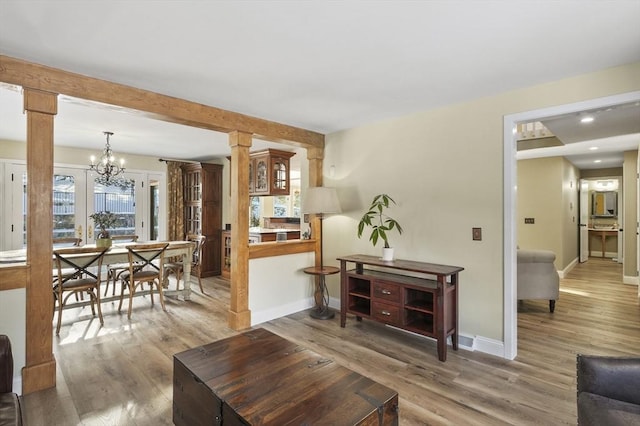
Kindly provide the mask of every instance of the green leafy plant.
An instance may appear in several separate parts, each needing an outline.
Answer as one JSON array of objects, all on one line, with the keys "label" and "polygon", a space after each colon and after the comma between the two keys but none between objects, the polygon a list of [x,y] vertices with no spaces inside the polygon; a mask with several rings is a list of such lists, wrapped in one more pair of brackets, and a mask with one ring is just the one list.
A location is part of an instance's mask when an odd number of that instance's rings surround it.
[{"label": "green leafy plant", "polygon": [[387,232],[396,229],[400,235],[404,231],[398,222],[384,213],[385,209],[389,208],[390,203],[396,204],[392,198],[386,194],[380,194],[375,196],[367,212],[361,217],[358,227],[358,238],[362,236],[365,226],[370,226],[372,229],[369,239],[375,247],[380,238],[384,243],[384,247],[389,248]]},{"label": "green leafy plant", "polygon": [[95,226],[100,229],[97,238],[110,238],[110,235],[108,229],[112,227],[116,224],[117,220],[116,214],[106,211],[93,213],[89,216],[94,222]]}]

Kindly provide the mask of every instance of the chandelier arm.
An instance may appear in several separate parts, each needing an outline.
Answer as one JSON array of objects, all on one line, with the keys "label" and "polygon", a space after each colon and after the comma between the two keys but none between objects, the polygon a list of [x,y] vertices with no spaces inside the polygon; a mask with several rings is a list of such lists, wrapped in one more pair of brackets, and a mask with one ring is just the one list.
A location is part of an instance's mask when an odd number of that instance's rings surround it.
[{"label": "chandelier arm", "polygon": [[96,172],[98,174],[102,181],[108,182],[120,175],[124,173],[125,169],[123,166],[123,159],[119,165],[115,160],[110,144],[110,138],[113,134],[113,132],[105,131],[103,132],[106,136],[106,143],[101,156],[96,163],[94,157],[92,155],[89,170]]}]

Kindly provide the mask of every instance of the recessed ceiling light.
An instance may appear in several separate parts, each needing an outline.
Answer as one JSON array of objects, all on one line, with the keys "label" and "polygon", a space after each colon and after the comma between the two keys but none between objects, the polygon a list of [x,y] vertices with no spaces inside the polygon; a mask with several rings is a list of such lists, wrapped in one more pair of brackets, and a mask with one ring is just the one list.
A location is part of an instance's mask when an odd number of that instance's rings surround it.
[{"label": "recessed ceiling light", "polygon": [[586,123],[590,123],[594,121],[594,117],[589,115],[581,118],[580,122],[584,124]]},{"label": "recessed ceiling light", "polygon": [[590,147],[589,150],[594,151],[599,149],[599,147],[593,146],[594,147]]},{"label": "recessed ceiling light", "polygon": [[603,160],[597,159],[599,160],[594,160],[594,163],[599,163]]}]

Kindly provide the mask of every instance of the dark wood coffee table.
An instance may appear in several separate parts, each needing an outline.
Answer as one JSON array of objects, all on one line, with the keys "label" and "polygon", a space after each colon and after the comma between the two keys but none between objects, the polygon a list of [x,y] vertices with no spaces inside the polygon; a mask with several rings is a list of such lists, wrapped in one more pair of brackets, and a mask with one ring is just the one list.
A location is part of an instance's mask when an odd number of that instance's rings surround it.
[{"label": "dark wood coffee table", "polygon": [[174,387],[173,420],[176,425],[320,425],[398,425],[398,394],[393,390],[266,330],[260,328],[229,338],[191,349],[174,355]]}]

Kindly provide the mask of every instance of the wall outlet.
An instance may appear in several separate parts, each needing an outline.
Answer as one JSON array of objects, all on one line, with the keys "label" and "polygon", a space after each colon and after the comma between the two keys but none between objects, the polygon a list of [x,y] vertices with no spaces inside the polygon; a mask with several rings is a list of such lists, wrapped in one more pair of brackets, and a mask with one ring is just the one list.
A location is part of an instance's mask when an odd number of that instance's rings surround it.
[{"label": "wall outlet", "polygon": [[524,223],[527,224],[533,224],[535,223],[535,219],[533,218],[524,218]]},{"label": "wall outlet", "polygon": [[472,239],[475,241],[481,241],[482,239],[482,232],[481,228],[472,228]]}]

